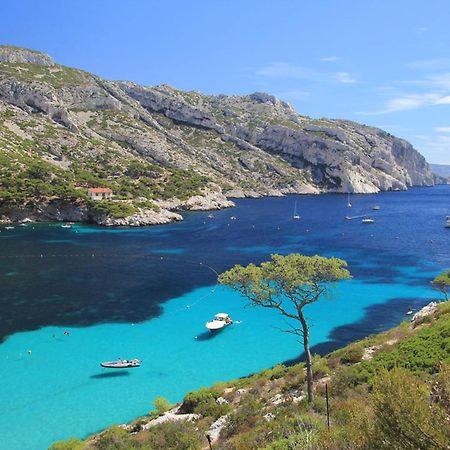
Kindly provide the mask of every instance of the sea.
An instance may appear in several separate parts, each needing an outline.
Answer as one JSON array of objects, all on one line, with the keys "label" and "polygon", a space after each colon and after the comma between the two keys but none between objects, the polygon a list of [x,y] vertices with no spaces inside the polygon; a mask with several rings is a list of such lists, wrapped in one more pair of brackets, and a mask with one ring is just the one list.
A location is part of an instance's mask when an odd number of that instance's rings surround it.
[{"label": "sea", "polygon": [[[371,195],[351,195],[349,208],[346,195],[335,194],[288,196],[280,198],[237,199],[235,208],[211,212],[189,212],[184,214],[185,221],[168,225],[137,228],[107,228],[85,225],[63,228],[56,223],[17,225],[12,229],[0,228],[0,448],[10,450],[38,450],[48,448],[53,442],[74,437],[84,438],[112,424],[122,424],[150,412],[154,398],[161,396],[177,403],[191,390],[251,374],[279,363],[301,360],[303,350],[293,335],[281,332],[289,325],[275,311],[250,307],[245,299],[229,288],[217,285],[217,275],[236,264],[261,263],[275,253],[335,256],[347,260],[353,279],[335,284],[330,295],[304,309],[311,328],[313,353],[325,354],[350,342],[392,327],[411,317],[405,314],[410,308],[418,309],[441,295],[431,287],[430,280],[441,271],[450,267],[450,229],[445,228],[445,217],[450,211],[450,185]],[[204,323],[219,312],[228,312],[236,323],[217,334],[208,333]],[[109,370],[100,367],[100,362],[118,359],[142,359],[142,367],[124,370]],[[362,217],[373,217],[374,224],[362,224]],[[293,219],[294,207],[301,218]]]}]

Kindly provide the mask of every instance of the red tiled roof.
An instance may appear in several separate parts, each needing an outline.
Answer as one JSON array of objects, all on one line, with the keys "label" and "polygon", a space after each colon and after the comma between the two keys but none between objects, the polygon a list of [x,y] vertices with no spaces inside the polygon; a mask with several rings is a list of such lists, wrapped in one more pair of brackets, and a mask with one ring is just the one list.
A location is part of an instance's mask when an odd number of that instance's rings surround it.
[{"label": "red tiled roof", "polygon": [[112,190],[108,188],[90,188],[88,191],[88,192],[93,193],[112,193]]}]

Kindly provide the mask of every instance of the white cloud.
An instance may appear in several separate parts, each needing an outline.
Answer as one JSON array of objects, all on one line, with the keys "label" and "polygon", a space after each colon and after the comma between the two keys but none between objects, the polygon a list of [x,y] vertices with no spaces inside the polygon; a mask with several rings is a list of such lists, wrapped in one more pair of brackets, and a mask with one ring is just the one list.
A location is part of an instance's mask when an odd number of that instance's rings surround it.
[{"label": "white cloud", "polygon": [[302,79],[309,79],[313,78],[318,74],[314,70],[306,67],[294,64],[283,62],[276,62],[267,65],[257,70],[256,74],[267,77],[291,78]]},{"label": "white cloud", "polygon": [[450,127],[436,127],[434,130],[440,133],[450,133]]},{"label": "white cloud", "polygon": [[336,62],[340,60],[341,58],[338,56],[329,56],[325,57],[322,57],[321,60],[323,62]]},{"label": "white cloud", "polygon": [[378,111],[366,112],[357,112],[361,115],[374,115],[383,114],[402,111],[413,110],[428,106],[450,104],[450,96],[437,93],[424,93],[422,94],[412,94],[396,97],[388,100],[384,108]]},{"label": "white cloud", "polygon": [[402,84],[418,86],[429,88],[436,89],[450,90],[450,74],[448,71],[443,73],[435,74],[429,74],[425,75],[423,79],[419,80],[407,80],[400,82]]},{"label": "white cloud", "polygon": [[445,96],[441,97],[434,103],[438,105],[443,105],[450,104],[450,95]]},{"label": "white cloud", "polygon": [[418,60],[410,62],[406,65],[408,68],[420,70],[436,70],[445,69],[450,66],[450,58],[436,58],[434,59],[430,59]]},{"label": "white cloud", "polygon": [[356,83],[357,80],[356,79],[353,75],[347,72],[336,72],[333,76],[332,75],[333,79],[340,83],[350,84],[352,83]]}]

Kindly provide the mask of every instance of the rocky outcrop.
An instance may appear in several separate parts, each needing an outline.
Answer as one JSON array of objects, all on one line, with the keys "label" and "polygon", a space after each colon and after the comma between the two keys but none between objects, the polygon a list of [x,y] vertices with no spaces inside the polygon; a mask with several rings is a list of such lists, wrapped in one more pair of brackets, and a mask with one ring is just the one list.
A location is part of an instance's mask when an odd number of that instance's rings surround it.
[{"label": "rocky outcrop", "polygon": [[424,318],[431,315],[435,313],[437,309],[437,302],[432,301],[428,304],[415,313],[410,321],[414,324],[418,324],[423,321]]},{"label": "rocky outcrop", "polygon": [[52,57],[45,53],[39,52],[33,50],[21,48],[13,46],[0,46],[0,63],[22,63],[42,65],[46,66],[50,66],[54,65],[54,61]]}]

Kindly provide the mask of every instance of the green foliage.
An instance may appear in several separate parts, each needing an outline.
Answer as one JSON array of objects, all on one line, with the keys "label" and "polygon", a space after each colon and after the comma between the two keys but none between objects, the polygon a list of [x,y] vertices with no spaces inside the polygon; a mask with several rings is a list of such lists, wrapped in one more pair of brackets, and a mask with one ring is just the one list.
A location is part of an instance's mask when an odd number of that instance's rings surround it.
[{"label": "green foliage", "polygon": [[66,441],[60,441],[53,444],[49,449],[50,450],[82,450],[86,449],[86,443],[83,441],[79,439],[70,439]]},{"label": "green foliage", "polygon": [[101,433],[96,441],[95,446],[95,450],[120,450],[125,448],[129,445],[130,437],[129,433],[121,427],[116,426],[112,426],[102,433]]},{"label": "green foliage", "polygon": [[313,369],[315,378],[321,378],[329,374],[330,373],[330,369],[327,364],[327,359],[322,357],[319,355],[314,355],[313,359],[312,360]]},{"label": "green foliage", "polygon": [[103,200],[101,201],[94,201],[90,203],[91,209],[95,212],[106,215],[111,216],[115,218],[124,218],[132,215],[136,213],[137,209],[131,204],[126,203]]},{"label": "green foliage", "polygon": [[360,362],[363,356],[364,352],[364,351],[362,346],[353,346],[345,349],[342,353],[340,357],[341,362],[345,364],[354,364]]},{"label": "green foliage", "polygon": [[204,446],[202,442],[201,436],[195,424],[188,422],[178,423],[172,422],[168,422],[153,428],[142,436],[138,436],[132,440],[133,446],[125,447],[122,450],[127,450],[131,448],[138,448],[144,450],[156,449],[179,450],[199,450]]},{"label": "green foliage", "polygon": [[270,369],[267,369],[257,374],[259,376],[258,377],[270,380],[275,380],[280,378],[284,376],[288,371],[288,370],[284,365],[280,364],[279,364]]},{"label": "green foliage", "polygon": [[430,404],[429,398],[430,396],[429,387],[405,369],[394,369],[390,372],[384,371],[375,379],[372,397],[375,419],[373,440],[377,448],[409,450],[422,449],[445,449],[450,441],[450,431],[444,410],[435,404]]},{"label": "green foliage", "polygon": [[220,392],[214,389],[204,387],[198,390],[188,393],[183,400],[182,406],[181,408],[184,413],[193,413],[202,405],[208,404],[215,403],[217,399],[221,396]]},{"label": "green foliage", "polygon": [[421,329],[409,338],[399,343],[395,349],[389,352],[382,352],[376,355],[370,365],[376,369],[382,367],[387,369],[391,369],[395,367],[402,367],[407,368],[414,373],[420,373],[427,372],[431,374],[438,372],[440,363],[443,362],[450,362],[450,314],[447,313],[440,316],[432,326]]},{"label": "green foliage", "polygon": [[432,281],[433,286],[441,292],[444,296],[445,301],[449,300],[448,299],[448,289],[450,289],[450,270],[448,270],[435,277]]},{"label": "green foliage", "polygon": [[163,397],[157,397],[153,402],[155,409],[156,410],[151,411],[150,414],[153,417],[157,417],[163,414],[171,409],[173,405],[166,399]]}]

